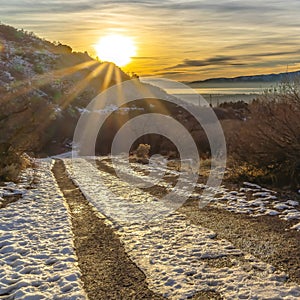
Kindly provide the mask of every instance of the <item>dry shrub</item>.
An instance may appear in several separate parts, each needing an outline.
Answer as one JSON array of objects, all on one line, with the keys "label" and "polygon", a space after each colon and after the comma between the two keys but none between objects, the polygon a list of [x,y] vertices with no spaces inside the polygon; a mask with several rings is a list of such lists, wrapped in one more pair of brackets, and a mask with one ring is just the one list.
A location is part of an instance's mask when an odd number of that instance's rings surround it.
[{"label": "dry shrub", "polygon": [[139,145],[136,151],[136,156],[139,158],[149,158],[149,156],[150,148],[151,148],[149,144],[139,144]]},{"label": "dry shrub", "polygon": [[31,159],[27,154],[18,152],[11,146],[7,144],[0,144],[0,180],[5,181],[17,181],[19,176],[20,172],[26,168],[32,166],[33,163]]},{"label": "dry shrub", "polygon": [[233,182],[238,183],[241,181],[260,182],[267,182],[272,183],[272,178],[267,170],[260,167],[257,167],[253,165],[246,162],[242,162],[237,160],[231,160],[231,159],[227,161],[228,166],[227,170],[225,174],[225,179],[229,179]]},{"label": "dry shrub", "polygon": [[300,84],[296,82],[290,83],[284,82],[280,86],[273,90],[265,93],[257,100],[249,106],[250,114],[248,119],[240,124],[240,128],[231,134],[228,141],[229,153],[233,156],[235,163],[235,177],[240,174],[242,178],[281,185],[290,185],[294,187],[299,186],[300,154]]},{"label": "dry shrub", "polygon": [[149,154],[151,147],[149,144],[139,144],[138,148],[135,150],[133,155],[130,159],[131,162],[136,162],[144,164],[148,164],[149,162]]}]

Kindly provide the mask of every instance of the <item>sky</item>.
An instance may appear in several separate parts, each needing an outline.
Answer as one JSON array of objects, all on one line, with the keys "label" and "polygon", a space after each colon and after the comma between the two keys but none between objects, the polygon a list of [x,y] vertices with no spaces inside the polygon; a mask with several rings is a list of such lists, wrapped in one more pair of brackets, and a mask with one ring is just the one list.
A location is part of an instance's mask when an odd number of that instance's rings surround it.
[{"label": "sky", "polygon": [[0,0],[0,22],[30,31],[48,40],[70,45],[74,51],[88,51],[92,56],[96,55],[94,46],[102,36],[109,34],[122,34],[133,38],[137,48],[137,52],[128,65],[122,68],[127,72],[134,72],[141,76],[156,76],[184,81],[201,80],[214,77],[233,77],[243,75],[265,74],[282,72],[300,70],[300,0],[288,0],[284,1],[272,0],[259,1],[223,0],[216,2],[205,0],[193,1],[171,0],[143,0],[139,1],[115,0],[32,0]]}]

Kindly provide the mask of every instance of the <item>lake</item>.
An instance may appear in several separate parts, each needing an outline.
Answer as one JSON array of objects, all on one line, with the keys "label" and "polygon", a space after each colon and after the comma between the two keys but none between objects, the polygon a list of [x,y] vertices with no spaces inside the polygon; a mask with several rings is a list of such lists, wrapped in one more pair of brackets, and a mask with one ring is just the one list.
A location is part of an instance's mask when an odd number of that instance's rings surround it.
[{"label": "lake", "polygon": [[227,102],[234,102],[243,101],[249,103],[255,99],[265,91],[267,87],[237,87],[230,86],[226,87],[209,87],[188,89],[165,89],[167,93],[171,94],[185,101],[195,104],[199,104],[203,105],[203,100],[201,96],[205,99],[207,103],[213,105],[211,106],[216,106],[222,103]]},{"label": "lake", "polygon": [[154,78],[141,78],[141,81],[159,87],[164,90],[169,94],[173,95],[187,102],[199,105],[209,105],[216,106],[225,102],[234,102],[243,101],[249,103],[255,99],[265,91],[278,85],[278,82],[256,82],[252,81],[244,82],[200,82],[188,83],[178,82],[160,78]]}]

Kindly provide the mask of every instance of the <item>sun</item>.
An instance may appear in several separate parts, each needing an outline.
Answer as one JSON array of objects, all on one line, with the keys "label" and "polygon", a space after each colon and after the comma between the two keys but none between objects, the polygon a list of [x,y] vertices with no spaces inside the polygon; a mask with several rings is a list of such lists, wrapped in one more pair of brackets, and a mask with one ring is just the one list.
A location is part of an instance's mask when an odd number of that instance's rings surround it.
[{"label": "sun", "polygon": [[109,35],[102,37],[99,41],[95,46],[95,49],[100,60],[112,62],[121,67],[126,65],[130,62],[132,57],[136,55],[136,47],[134,42],[132,38],[124,35],[112,34],[114,35]]}]

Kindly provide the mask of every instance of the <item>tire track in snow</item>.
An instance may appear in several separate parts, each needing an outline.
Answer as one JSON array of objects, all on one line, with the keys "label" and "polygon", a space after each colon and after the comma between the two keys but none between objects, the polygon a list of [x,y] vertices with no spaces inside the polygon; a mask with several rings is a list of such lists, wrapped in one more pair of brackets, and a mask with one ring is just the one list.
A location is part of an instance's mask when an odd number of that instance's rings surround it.
[{"label": "tire track in snow", "polygon": [[[219,238],[223,238],[228,240],[244,252],[253,254],[256,257],[268,263],[285,272],[290,280],[300,284],[300,233],[294,230],[290,230],[290,223],[276,217],[267,215],[259,216],[254,218],[246,214],[238,214],[225,210],[220,207],[213,205],[199,209],[197,197],[196,199],[190,199],[178,210],[196,225],[200,225],[212,229],[218,233]],[[97,162],[100,169],[114,175],[116,174],[113,167],[110,159],[106,159],[102,160],[98,159]],[[155,186],[142,190],[145,190],[156,197],[166,194],[167,190],[163,184],[159,186]],[[132,175],[141,176],[140,172],[133,170],[128,170]],[[167,175],[165,179],[167,182],[177,180],[171,178]],[[116,167],[122,167],[124,172],[124,164],[120,159],[120,164]],[[147,170],[147,166],[141,165],[139,169]],[[215,264],[215,261],[210,263]]]},{"label": "tire track in snow", "polygon": [[157,295],[148,289],[143,272],[132,262],[126,254],[123,247],[118,238],[114,233],[111,227],[107,226],[95,211],[72,181],[67,175],[62,161],[56,161],[53,171],[59,186],[63,193],[70,209],[75,246],[78,259],[78,263],[82,273],[82,279],[84,283],[84,287],[88,295],[90,300],[117,299],[163,299]]},{"label": "tire track in snow", "polygon": [[[185,299],[193,296],[198,291],[214,291],[223,295],[225,299],[255,298],[264,299],[298,299],[300,295],[300,287],[293,283],[286,283],[287,275],[277,270],[272,266],[261,261],[249,254],[244,254],[225,239],[215,239],[216,234],[210,230],[193,224],[183,215],[175,212],[160,220],[149,223],[136,223],[116,222],[113,218],[114,214],[121,213],[118,201],[123,194],[122,202],[127,201],[128,205],[132,202],[148,203],[156,200],[148,194],[121,181],[113,175],[100,171],[84,159],[77,159],[73,165],[71,160],[64,160],[68,172],[73,179],[93,205],[111,220],[106,222],[114,228],[122,241],[128,254],[145,273],[150,288],[154,291],[172,299]],[[211,266],[206,260],[219,259],[223,257],[230,257],[232,263],[218,268]],[[110,199],[103,187],[98,185],[99,181],[104,181],[106,187],[110,187],[117,195],[115,199]]]}]

